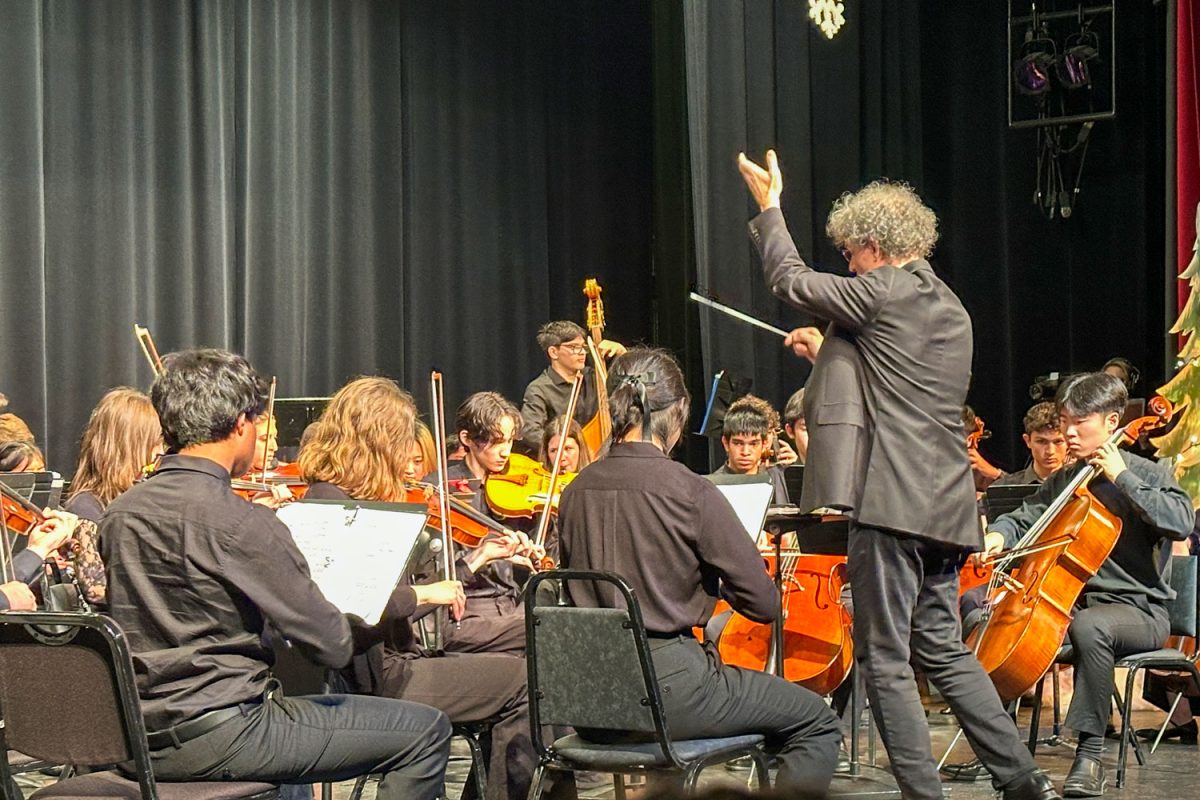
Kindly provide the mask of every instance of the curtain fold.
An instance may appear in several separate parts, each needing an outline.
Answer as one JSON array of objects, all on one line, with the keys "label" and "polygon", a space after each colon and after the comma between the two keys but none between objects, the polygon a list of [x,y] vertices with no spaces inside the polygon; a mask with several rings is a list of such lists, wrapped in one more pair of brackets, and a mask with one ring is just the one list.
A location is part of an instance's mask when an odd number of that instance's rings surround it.
[{"label": "curtain fold", "polygon": [[86,416],[105,390],[121,383],[147,388],[152,377],[131,334],[135,321],[150,327],[162,352],[205,344],[243,351],[262,372],[279,377],[279,396],[324,395],[361,372],[395,377],[425,406],[430,367],[444,371],[449,411],[470,391],[496,388],[518,402],[524,385],[545,366],[533,338],[539,324],[555,317],[582,320],[584,277],[597,276],[606,287],[613,334],[628,341],[650,338],[652,307],[650,192],[653,176],[650,8],[637,0],[603,4],[484,1],[207,0],[44,0],[6,6],[0,32],[0,99],[6,126],[0,142],[0,336],[0,389],[33,427],[51,466],[69,475]]},{"label": "curtain fold", "polygon": [[[847,4],[845,28],[832,40],[826,40],[808,21],[806,4],[785,1],[716,3],[683,0],[690,159],[697,285],[724,302],[784,328],[816,322],[774,300],[762,282],[760,263],[748,239],[745,223],[756,213],[734,163],[739,150],[761,163],[767,148],[776,148],[784,175],[783,210],[801,255],[817,268],[845,273],[845,262],[824,237],[824,221],[834,198],[880,175],[920,184],[922,163],[917,2],[913,0]],[[781,408],[793,391],[803,386],[809,367],[783,349],[781,339],[714,313],[701,310],[699,333],[707,382],[718,370],[753,379],[752,391]],[[721,457],[714,443],[713,459]]]}]

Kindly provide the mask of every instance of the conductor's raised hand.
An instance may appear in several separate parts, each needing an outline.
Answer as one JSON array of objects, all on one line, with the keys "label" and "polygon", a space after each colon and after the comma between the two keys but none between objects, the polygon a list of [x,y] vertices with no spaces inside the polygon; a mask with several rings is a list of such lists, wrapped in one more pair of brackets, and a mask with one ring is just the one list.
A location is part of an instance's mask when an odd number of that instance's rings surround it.
[{"label": "conductor's raised hand", "polygon": [[748,159],[744,152],[738,154],[738,167],[749,190],[761,211],[779,207],[783,183],[775,150],[768,150],[766,154],[766,164],[765,168]]}]

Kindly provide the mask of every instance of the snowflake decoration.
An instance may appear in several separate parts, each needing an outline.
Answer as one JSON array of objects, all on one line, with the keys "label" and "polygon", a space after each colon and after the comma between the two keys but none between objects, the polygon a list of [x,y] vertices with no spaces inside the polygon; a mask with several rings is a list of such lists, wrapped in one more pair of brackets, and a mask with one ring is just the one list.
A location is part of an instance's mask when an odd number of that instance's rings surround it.
[{"label": "snowflake decoration", "polygon": [[808,16],[813,23],[828,39],[832,39],[840,30],[845,23],[844,9],[844,3],[837,0],[808,0],[809,11]]}]

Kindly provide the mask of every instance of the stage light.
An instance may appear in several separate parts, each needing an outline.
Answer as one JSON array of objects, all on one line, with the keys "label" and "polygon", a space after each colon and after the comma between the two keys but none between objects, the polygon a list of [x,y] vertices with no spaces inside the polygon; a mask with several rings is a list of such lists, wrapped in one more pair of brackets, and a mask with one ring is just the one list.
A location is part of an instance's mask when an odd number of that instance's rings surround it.
[{"label": "stage light", "polygon": [[1026,41],[1022,46],[1019,57],[1013,62],[1012,75],[1015,87],[1023,94],[1031,96],[1040,96],[1045,94],[1051,89],[1050,72],[1056,61],[1055,43],[1050,39],[1040,38]]},{"label": "stage light", "polygon": [[1074,89],[1090,87],[1091,79],[1088,63],[1099,56],[1099,44],[1096,35],[1088,31],[1082,31],[1067,37],[1063,53],[1055,61],[1056,75],[1059,84],[1065,88]]},{"label": "stage light", "polygon": [[833,39],[845,24],[845,4],[837,0],[809,0],[808,4],[809,10],[808,15],[813,24],[829,39]]}]

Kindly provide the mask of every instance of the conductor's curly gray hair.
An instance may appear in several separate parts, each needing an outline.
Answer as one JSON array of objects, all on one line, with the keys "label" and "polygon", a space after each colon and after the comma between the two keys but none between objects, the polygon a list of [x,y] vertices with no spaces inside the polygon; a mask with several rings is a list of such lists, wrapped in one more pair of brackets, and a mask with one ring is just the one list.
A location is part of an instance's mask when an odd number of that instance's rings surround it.
[{"label": "conductor's curly gray hair", "polygon": [[906,183],[879,180],[871,183],[856,192],[843,194],[833,205],[826,224],[826,235],[838,246],[853,244],[863,246],[873,241],[885,258],[927,258],[931,254],[939,236],[937,216]]}]

